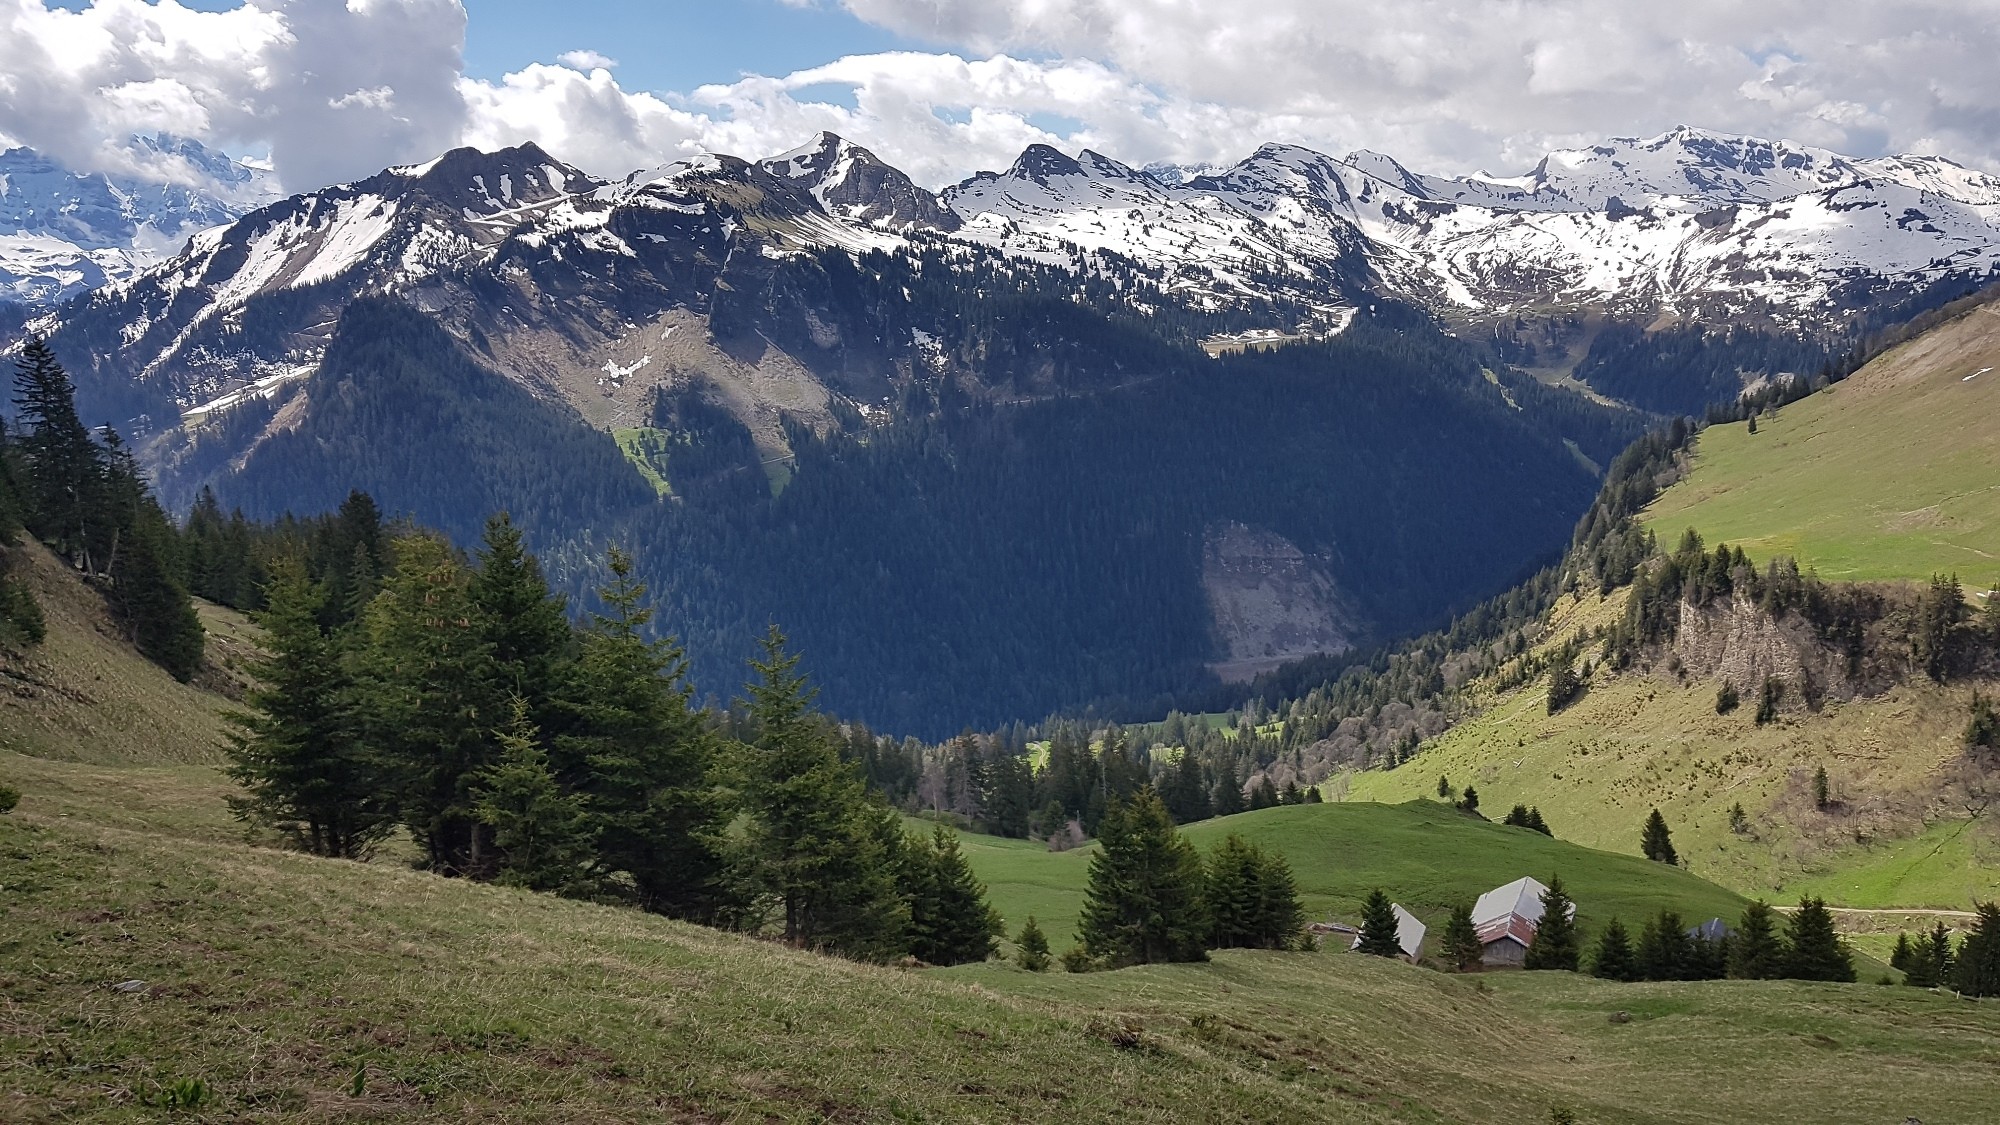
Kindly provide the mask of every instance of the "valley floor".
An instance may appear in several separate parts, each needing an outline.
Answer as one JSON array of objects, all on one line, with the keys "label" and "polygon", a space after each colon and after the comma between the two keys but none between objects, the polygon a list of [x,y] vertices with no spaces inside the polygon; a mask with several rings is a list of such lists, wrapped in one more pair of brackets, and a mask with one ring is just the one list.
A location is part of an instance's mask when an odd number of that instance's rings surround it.
[{"label": "valley floor", "polygon": [[1560,1104],[1586,1122],[1974,1121],[1989,1112],[2000,1075],[2000,1006],[1901,988],[1750,982],[1619,986],[1563,974],[1449,975],[1341,953],[1221,953],[1209,965],[1159,966],[1083,976],[1027,974],[1001,963],[930,972],[865,967],[639,914],[427,876],[386,860],[367,865],[305,857],[241,843],[221,807],[222,779],[201,767],[135,768],[52,762],[0,753],[0,778],[24,791],[21,807],[0,821],[0,1117],[10,1121],[145,1120],[179,1080],[200,1079],[210,1092],[201,1112],[242,1120],[777,1121],[1542,1121]]}]

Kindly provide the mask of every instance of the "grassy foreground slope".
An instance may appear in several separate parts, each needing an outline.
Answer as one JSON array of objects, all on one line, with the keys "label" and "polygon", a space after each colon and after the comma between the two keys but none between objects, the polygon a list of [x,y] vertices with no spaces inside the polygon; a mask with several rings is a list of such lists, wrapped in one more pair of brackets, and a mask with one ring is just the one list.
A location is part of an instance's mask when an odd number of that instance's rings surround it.
[{"label": "grassy foreground slope", "polygon": [[1829,580],[1925,579],[1934,573],[1957,573],[1978,589],[2000,577],[2000,307],[1987,303],[1884,353],[1847,379],[1759,420],[1756,434],[1744,423],[1712,426],[1699,437],[1691,473],[1657,500],[1647,520],[1662,543],[1670,545],[1692,526],[1709,541],[1741,546],[1757,560],[1788,554]]},{"label": "grassy foreground slope", "polygon": [[[1310,916],[1358,921],[1362,900],[1378,886],[1427,923],[1441,926],[1454,903],[1471,903],[1480,893],[1528,874],[1543,880],[1559,874],[1579,904],[1579,921],[1591,931],[1615,915],[1633,923],[1669,907],[1694,920],[1739,916],[1746,899],[1687,872],[1468,817],[1436,801],[1413,800],[1405,804],[1350,803],[1285,806],[1195,823],[1182,834],[1206,853],[1232,832],[1287,858]],[[962,846],[1012,935],[1029,913],[1035,915],[1057,951],[1068,948],[1084,898],[1091,847],[1053,854],[1037,843],[962,834]]]},{"label": "grassy foreground slope", "polygon": [[206,665],[193,684],[181,684],[136,653],[111,619],[102,600],[46,549],[26,542],[14,550],[23,563],[22,574],[44,611],[48,639],[24,655],[0,654],[0,749],[46,758],[95,763],[211,763],[220,760],[226,727],[222,716],[232,705],[224,693],[241,684],[237,670],[246,651],[248,622],[238,613],[205,603],[197,603],[208,638]]},{"label": "grassy foreground slope", "polygon": [[[1763,982],[1619,986],[1553,973],[1464,979],[1347,954],[1221,953],[1213,963],[1076,976],[1026,974],[999,963],[930,973],[860,966],[652,917],[377,865],[317,859],[220,840],[117,827],[46,809],[33,779],[19,811],[0,820],[0,864],[7,886],[0,938],[0,1120],[153,1120],[159,1091],[198,1077],[212,1092],[204,1113],[242,1120],[777,1121],[1542,1121],[1560,1103],[1588,1122],[1974,1120],[1987,1108],[2000,1055],[2000,1008],[1904,989]],[[116,770],[56,763],[80,778]],[[175,798],[127,789],[138,806]]]}]

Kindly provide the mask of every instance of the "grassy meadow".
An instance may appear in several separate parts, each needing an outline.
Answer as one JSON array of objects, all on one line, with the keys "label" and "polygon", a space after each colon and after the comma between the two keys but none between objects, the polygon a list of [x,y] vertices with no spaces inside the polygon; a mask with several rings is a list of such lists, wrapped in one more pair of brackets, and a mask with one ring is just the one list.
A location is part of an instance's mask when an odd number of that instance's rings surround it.
[{"label": "grassy meadow", "polygon": [[[0,1012],[0,1118],[11,1122],[188,1120],[671,1121],[1542,1121],[1559,1105],[1584,1122],[1975,1120],[1988,1107],[2000,1052],[2000,1006],[1900,988],[1760,982],[1616,986],[1561,973],[1462,977],[1344,953],[1219,953],[1211,963],[1082,975],[1024,973],[1002,962],[925,972],[861,966],[641,914],[430,876],[393,863],[329,861],[248,845],[214,815],[221,787],[200,782],[200,769],[35,763],[0,757],[0,775],[25,791],[21,808],[0,820]],[[1459,834],[1461,826],[1408,812],[1407,834],[1345,861],[1349,870],[1418,873],[1428,865],[1409,840]],[[1306,837],[1288,816],[1325,811],[1333,825],[1355,809],[1310,805],[1236,818],[1238,827]],[[1465,843],[1435,852],[1441,862],[1470,863],[1473,839],[1508,831],[1467,821]],[[171,1114],[160,1103],[200,1082],[201,1105]],[[1719,895],[1665,869],[1671,893]],[[1546,860],[1581,850],[1530,840]]]},{"label": "grassy meadow", "polygon": [[1744,422],[1709,427],[1697,440],[1692,473],[1661,496],[1646,517],[1662,544],[1670,544],[1691,526],[1709,542],[1741,546],[1756,560],[1787,554],[1828,580],[1923,580],[1935,573],[1958,573],[1969,588],[1985,589],[2000,580],[2000,369],[2000,309],[1989,304],[1884,354],[1848,379],[1758,420],[1755,435]]},{"label": "grassy meadow", "polygon": [[[1714,916],[1737,917],[1748,900],[1688,873],[1630,856],[1607,853],[1463,815],[1438,801],[1416,800],[1397,805],[1360,803],[1285,806],[1195,823],[1182,833],[1204,853],[1233,833],[1286,857],[1311,919],[1358,922],[1362,900],[1378,886],[1428,924],[1441,926],[1454,903],[1470,903],[1482,892],[1529,874],[1544,881],[1559,874],[1579,904],[1579,922],[1589,929],[1617,915],[1631,923],[1671,907],[1694,922]],[[1058,952],[1069,947],[1083,902],[1092,846],[1054,854],[1032,842],[963,834],[960,842],[1012,936],[1032,913]]]}]

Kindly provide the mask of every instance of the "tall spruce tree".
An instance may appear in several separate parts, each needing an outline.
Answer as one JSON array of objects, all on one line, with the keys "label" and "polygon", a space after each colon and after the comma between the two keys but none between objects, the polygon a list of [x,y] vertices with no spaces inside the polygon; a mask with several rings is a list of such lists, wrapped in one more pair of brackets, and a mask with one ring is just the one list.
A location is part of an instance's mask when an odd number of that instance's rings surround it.
[{"label": "tall spruce tree", "polygon": [[527,703],[530,720],[545,731],[552,720],[551,702],[564,678],[575,642],[562,597],[551,592],[537,559],[524,548],[522,534],[505,512],[488,519],[470,588],[471,601],[480,614],[499,689]]},{"label": "tall spruce tree", "polygon": [[771,903],[787,943],[869,960],[887,960],[908,948],[909,911],[895,880],[905,844],[899,822],[867,792],[855,767],[840,757],[837,734],[809,709],[814,693],[798,670],[799,656],[787,654],[785,636],[773,626],[761,643],[763,656],[750,662],[756,677],[746,686],[748,719],[754,734],[745,751],[740,787],[747,820],[743,843],[753,891]]},{"label": "tall spruce tree", "polygon": [[1637,948],[1636,958],[1640,976],[1644,979],[1654,981],[1674,981],[1691,979],[1693,951],[1679,914],[1664,908],[1644,926]]},{"label": "tall spruce tree", "polygon": [[910,913],[910,951],[917,959],[933,965],[953,965],[983,961],[994,955],[1003,926],[1000,917],[987,902],[984,886],[977,879],[963,854],[956,834],[937,824],[928,841],[917,841],[907,849],[904,867],[906,873],[905,894]]},{"label": "tall spruce tree", "polygon": [[74,403],[75,389],[66,371],[41,337],[29,337],[15,366],[14,395],[16,435],[13,445],[21,459],[27,528],[76,566],[94,572],[103,562],[88,556],[95,510],[100,506],[104,468],[102,452],[79,417]]},{"label": "tall spruce tree", "polygon": [[431,870],[460,877],[491,878],[499,858],[491,845],[492,828],[479,818],[474,804],[482,777],[499,756],[495,730],[506,720],[506,698],[495,693],[487,628],[470,597],[470,576],[452,547],[439,535],[423,531],[398,542],[396,569],[367,611],[362,683],[367,738],[396,778],[396,806]]},{"label": "tall spruce tree", "polygon": [[1574,903],[1567,894],[1559,876],[1553,876],[1540,899],[1543,915],[1525,953],[1523,967],[1532,970],[1555,970],[1578,971],[1581,955],[1581,942],[1574,919]]},{"label": "tall spruce tree", "polygon": [[1148,786],[1129,799],[1109,804],[1099,830],[1100,850],[1090,862],[1086,900],[1078,925],[1079,942],[1091,957],[1114,966],[1143,963],[1205,960],[1209,924],[1203,900],[1202,863],[1193,846],[1179,836],[1163,803]]},{"label": "tall spruce tree", "polygon": [[1837,934],[1832,916],[1822,899],[1807,896],[1788,920],[1783,975],[1791,979],[1854,982],[1856,974],[1852,956]]},{"label": "tall spruce tree", "polygon": [[1483,968],[1483,947],[1478,936],[1470,904],[1460,903],[1453,907],[1442,936],[1440,955],[1454,972],[1473,972]]},{"label": "tall spruce tree", "polygon": [[1209,943],[1213,948],[1253,948],[1280,949],[1292,947],[1302,925],[1303,915],[1291,870],[1282,856],[1267,852],[1232,832],[1209,856],[1206,865],[1205,900],[1211,923]]},{"label": "tall spruce tree", "polygon": [[1952,986],[1962,995],[1977,997],[2000,996],[2000,903],[1977,904],[1975,919],[1956,956],[1956,963],[1951,972]]},{"label": "tall spruce tree", "polygon": [[100,543],[91,554],[102,563],[107,604],[126,628],[131,642],[142,654],[185,683],[200,667],[204,645],[204,629],[178,573],[179,548],[175,529],[149,491],[133,457],[116,432],[106,428],[103,476],[99,480],[92,526]]},{"label": "tall spruce tree", "polygon": [[1400,957],[1405,955],[1400,943],[1398,920],[1392,903],[1384,890],[1378,887],[1364,900],[1359,938],[1356,951],[1373,956]]},{"label": "tall spruce tree", "polygon": [[1937,922],[1931,931],[1920,935],[1914,945],[1911,972],[1927,981],[1926,987],[1942,986],[1952,980],[1955,972],[1956,960],[1949,929],[1943,922]]},{"label": "tall spruce tree", "polygon": [[396,813],[381,763],[362,740],[362,723],[344,637],[326,635],[317,620],[326,592],[295,562],[276,567],[266,591],[267,606],[254,617],[262,629],[261,656],[249,667],[254,683],[245,700],[248,710],[231,718],[239,729],[231,737],[231,775],[247,792],[230,803],[240,820],[276,830],[301,849],[326,857],[361,858],[395,826]]},{"label": "tall spruce tree", "polygon": [[1679,858],[1671,840],[1671,834],[1663,815],[1655,808],[1649,814],[1642,833],[1642,853],[1647,859],[1671,865],[1678,866]]},{"label": "tall spruce tree", "polygon": [[1177,824],[1187,824],[1208,818],[1212,814],[1208,789],[1199,759],[1191,749],[1183,749],[1178,759],[1168,773],[1161,795]]},{"label": "tall spruce tree", "polygon": [[1772,979],[1782,976],[1787,955],[1782,936],[1778,931],[1775,911],[1765,902],[1757,899],[1746,908],[1733,937],[1726,975],[1738,979]]},{"label": "tall spruce tree", "polygon": [[565,792],[550,770],[549,760],[525,699],[515,698],[507,726],[499,732],[500,758],[481,778],[475,806],[477,817],[493,830],[493,843],[499,852],[497,881],[534,890],[580,897],[592,894],[598,886],[596,844],[599,829],[580,794]]},{"label": "tall spruce tree", "polygon": [[1608,922],[1595,947],[1591,965],[1591,974],[1599,978],[1627,982],[1640,979],[1640,969],[1632,948],[1628,933],[1621,920],[1615,917]]},{"label": "tall spruce tree", "polygon": [[[526,608],[515,620],[526,625],[505,642],[511,652],[527,655],[516,667],[564,670],[565,681],[554,709],[561,715],[552,758],[557,776],[588,796],[602,862],[609,870],[627,873],[636,903],[646,910],[710,922],[733,902],[726,882],[723,836],[730,814],[714,775],[720,747],[694,707],[683,652],[672,640],[647,638],[653,610],[645,603],[647,589],[633,578],[631,558],[614,549],[607,558],[611,579],[599,592],[601,607],[584,630],[573,663],[557,651],[554,631],[541,621],[553,599],[533,596],[538,576],[517,577],[513,601]],[[517,564],[509,568],[518,576],[527,569]]]}]

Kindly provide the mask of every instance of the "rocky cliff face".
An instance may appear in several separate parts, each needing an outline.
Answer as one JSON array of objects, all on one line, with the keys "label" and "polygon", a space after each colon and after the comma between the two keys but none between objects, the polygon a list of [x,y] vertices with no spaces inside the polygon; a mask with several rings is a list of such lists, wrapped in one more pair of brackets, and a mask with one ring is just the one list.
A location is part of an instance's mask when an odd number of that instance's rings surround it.
[{"label": "rocky cliff face", "polygon": [[1809,623],[1793,613],[1777,620],[1745,597],[1698,607],[1682,602],[1679,630],[1671,650],[1688,674],[1732,685],[1744,700],[1755,700],[1767,679],[1782,681],[1792,702],[1853,699],[1863,689],[1846,654],[1835,651],[1821,641]]},{"label": "rocky cliff face", "polygon": [[1222,657],[1213,667],[1219,676],[1230,682],[1245,682],[1284,663],[1317,653],[1339,654],[1353,648],[1361,630],[1325,569],[1291,542],[1271,532],[1232,522],[1209,529],[1204,546],[1202,576]]}]

